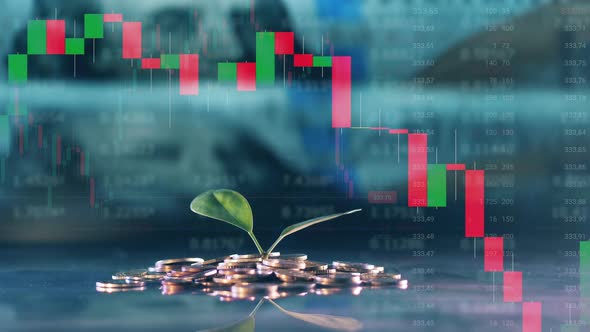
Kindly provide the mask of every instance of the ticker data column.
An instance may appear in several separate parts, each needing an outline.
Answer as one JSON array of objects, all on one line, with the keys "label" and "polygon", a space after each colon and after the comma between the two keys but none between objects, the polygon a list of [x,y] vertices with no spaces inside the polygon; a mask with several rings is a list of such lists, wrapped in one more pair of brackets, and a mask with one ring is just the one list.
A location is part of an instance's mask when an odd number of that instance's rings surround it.
[{"label": "ticker data column", "polygon": [[567,4],[562,6],[560,14],[556,19],[555,26],[559,27],[560,84],[563,92],[561,98],[562,107],[556,113],[559,117],[559,146],[561,150],[555,158],[558,162],[553,167],[553,180],[552,215],[557,237],[560,244],[559,254],[566,263],[556,272],[563,281],[563,291],[568,300],[564,305],[568,315],[561,327],[561,332],[583,331],[590,323],[588,292],[584,290],[588,274],[584,269],[585,255],[589,254],[584,249],[589,237],[587,225],[588,201],[590,190],[588,167],[588,132],[590,123],[587,110],[590,105],[588,98],[588,82],[590,71],[590,46],[588,42],[590,27],[586,21],[590,11],[589,6],[578,4]]}]

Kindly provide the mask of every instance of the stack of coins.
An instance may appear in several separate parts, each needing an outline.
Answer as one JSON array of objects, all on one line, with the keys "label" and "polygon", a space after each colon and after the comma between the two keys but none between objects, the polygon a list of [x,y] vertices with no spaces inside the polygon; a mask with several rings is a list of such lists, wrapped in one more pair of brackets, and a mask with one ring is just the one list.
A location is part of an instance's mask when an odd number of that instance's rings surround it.
[{"label": "stack of coins", "polygon": [[201,258],[179,258],[159,260],[151,267],[115,273],[109,281],[95,283],[97,291],[113,293],[121,291],[144,290],[150,283],[159,283],[162,294],[169,295],[198,291],[209,295],[219,297],[221,301],[254,300],[261,297],[267,297],[273,299],[290,296],[298,296],[310,294],[327,295],[348,291],[356,296],[365,288],[397,287],[403,289],[407,288],[407,280],[403,280],[400,271],[390,271],[386,273],[383,267],[365,263],[335,261],[330,264],[308,260],[306,254],[292,254],[282,255],[278,252],[265,256],[259,254],[233,255],[205,260]]}]

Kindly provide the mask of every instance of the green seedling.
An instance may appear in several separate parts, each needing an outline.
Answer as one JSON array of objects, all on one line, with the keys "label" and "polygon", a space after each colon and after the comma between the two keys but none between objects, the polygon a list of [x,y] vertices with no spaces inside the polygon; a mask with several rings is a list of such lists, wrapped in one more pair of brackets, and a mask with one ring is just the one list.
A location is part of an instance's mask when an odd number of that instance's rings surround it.
[{"label": "green seedling", "polygon": [[284,229],[276,240],[267,251],[263,250],[253,232],[253,216],[251,207],[246,198],[239,193],[235,191],[227,189],[219,189],[205,192],[194,198],[190,205],[191,210],[200,215],[226,222],[243,230],[248,234],[253,241],[261,255],[268,256],[274,249],[285,237],[315,224],[337,218],[344,215],[355,213],[361,211],[361,209],[357,209],[345,212],[315,218],[294,224]]}]

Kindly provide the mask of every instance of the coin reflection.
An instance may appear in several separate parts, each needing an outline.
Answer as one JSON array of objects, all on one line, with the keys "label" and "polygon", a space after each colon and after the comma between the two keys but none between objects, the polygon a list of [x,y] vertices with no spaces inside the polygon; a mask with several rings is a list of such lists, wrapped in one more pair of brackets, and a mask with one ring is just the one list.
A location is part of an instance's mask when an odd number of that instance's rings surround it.
[{"label": "coin reflection", "polygon": [[[255,320],[257,312],[264,303],[269,302],[277,309],[281,312],[296,319],[321,327],[331,329],[347,331],[355,331],[360,330],[363,326],[362,322],[350,317],[323,314],[303,313],[287,310],[271,299],[267,298],[262,298],[246,318],[240,320],[232,324],[216,328],[204,330],[208,332],[217,331],[232,331],[255,332]],[[233,301],[233,299],[222,297],[220,301]]]},{"label": "coin reflection", "polygon": [[265,258],[258,254],[234,255],[207,260],[199,258],[177,258],[158,261],[154,267],[118,272],[112,275],[112,280],[97,283],[97,291],[107,293],[143,291],[152,283],[159,282],[162,295],[194,294],[212,296],[223,302],[233,302],[237,301],[252,302],[258,300],[258,304],[246,318],[228,326],[214,329],[216,331],[254,331],[255,314],[262,304],[269,302],[274,308],[291,317],[322,328],[352,331],[362,328],[362,323],[354,318],[321,314],[294,312],[283,308],[274,301],[297,296],[330,296],[339,294],[360,296],[365,289],[377,290],[394,288],[404,290],[408,288],[408,281],[403,279],[400,272],[394,269],[385,269],[381,266],[365,263],[336,261],[331,264],[309,261],[306,254],[281,255],[277,253]]}]

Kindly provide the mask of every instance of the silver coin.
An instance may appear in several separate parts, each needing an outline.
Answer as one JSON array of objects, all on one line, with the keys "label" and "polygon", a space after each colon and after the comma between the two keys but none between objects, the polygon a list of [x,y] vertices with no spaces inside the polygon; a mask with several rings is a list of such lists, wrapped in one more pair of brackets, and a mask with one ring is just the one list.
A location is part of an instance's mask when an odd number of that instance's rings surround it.
[{"label": "silver coin", "polygon": [[112,277],[113,280],[124,280],[130,278],[134,278],[141,277],[147,274],[149,270],[145,269],[133,269],[135,270],[124,271],[115,273]]},{"label": "silver coin", "polygon": [[274,258],[270,258],[268,259],[264,259],[262,262],[264,265],[276,268],[285,269],[305,269],[306,265],[305,261],[302,260],[290,259]]},{"label": "silver coin", "polygon": [[[279,258],[282,259],[286,260],[287,259],[299,260],[303,261],[307,260],[308,256],[305,254],[287,254],[285,255],[280,255]],[[272,257],[272,253],[271,255],[268,257]]]},{"label": "silver coin", "polygon": [[207,270],[195,273],[194,275],[193,273],[193,281],[205,280],[216,275],[217,274],[217,270],[215,269],[209,269],[211,270]]},{"label": "silver coin", "polygon": [[241,274],[248,275],[256,275],[257,273],[257,269],[251,268],[237,268],[236,269],[232,269],[220,270],[218,274],[224,276],[227,275]]},{"label": "silver coin", "polygon": [[129,292],[142,291],[146,290],[146,287],[123,288],[110,288],[96,287],[96,291],[98,292],[105,293],[110,293]]},{"label": "silver coin", "polygon": [[124,279],[126,283],[138,282],[142,282],[146,280],[142,277],[136,276],[129,276]]},{"label": "silver coin", "polygon": [[237,263],[235,264],[244,263],[250,263],[255,262],[253,263],[259,262],[262,260],[262,256],[258,257],[244,258],[229,258],[224,260],[225,263]]},{"label": "silver coin", "polygon": [[[263,258],[264,256],[260,254],[245,254],[241,255],[235,254],[230,256],[223,261],[228,262],[260,262]],[[269,257],[276,257],[280,256],[280,252],[273,252],[269,254]]]},{"label": "silver coin", "polygon": [[281,281],[286,282],[309,282],[314,280],[314,275],[302,271],[288,270],[278,269],[274,271],[274,273]]},{"label": "silver coin", "polygon": [[166,273],[164,272],[149,272],[141,277],[145,281],[158,281],[162,279],[166,276]]},{"label": "silver coin", "polygon": [[196,263],[203,264],[204,262],[205,261],[201,258],[193,257],[190,257],[186,258],[177,258],[160,260],[155,263],[155,267],[161,267],[169,265],[188,265]]},{"label": "silver coin", "polygon": [[188,283],[186,284],[194,282],[192,277],[169,277],[167,276],[161,281],[164,285],[164,282],[167,282]]},{"label": "silver coin", "polygon": [[230,254],[230,256],[226,256],[210,259],[206,260],[201,263],[195,263],[191,265],[215,265],[223,261],[231,256]]},{"label": "silver coin", "polygon": [[125,288],[132,288],[145,287],[145,282],[139,281],[134,281],[128,282],[125,280],[112,280],[108,281],[100,281],[96,282],[96,288],[114,288],[118,289]]},{"label": "silver coin", "polygon": [[256,268],[256,262],[227,262],[223,261],[225,262],[220,262],[217,266],[218,271],[219,270],[232,269],[241,268]]},{"label": "silver coin", "polygon": [[195,272],[186,271],[182,271],[172,270],[174,271],[167,272],[166,277],[184,277],[193,275]]},{"label": "silver coin", "polygon": [[196,273],[217,268],[217,266],[215,265],[208,265],[192,264],[192,265],[185,266],[187,265],[181,267],[181,270],[185,272],[191,272]]},{"label": "silver coin", "polygon": [[211,270],[206,270],[199,272],[191,272],[183,271],[185,272],[168,273],[164,280],[176,280],[189,282],[191,283],[197,280],[203,280],[216,275],[218,271],[215,269],[209,269]]},{"label": "silver coin", "polygon": [[329,269],[317,271],[307,271],[316,275],[325,275],[335,273],[337,272],[336,269],[335,269],[330,266],[327,268]]},{"label": "silver coin", "polygon": [[376,267],[372,264],[365,263],[347,262],[339,261],[335,261],[331,264],[337,271],[342,272],[365,273],[367,273],[373,271]]},{"label": "silver coin", "polygon": [[233,275],[229,275],[221,276],[226,279],[231,280],[238,282],[260,282],[265,281],[269,278],[267,276],[263,276],[256,274],[252,275],[248,274],[231,274]]},{"label": "silver coin", "polygon": [[[258,253],[254,253],[252,254],[234,254],[229,256],[233,258],[239,258],[237,259],[244,258],[251,258],[260,257],[264,256]],[[277,257],[281,255],[281,253],[279,252],[272,252],[268,254],[268,257]]]},{"label": "silver coin", "polygon": [[329,267],[327,263],[324,263],[312,261],[307,260],[305,263],[306,263],[305,271],[308,272],[316,272],[327,271]]},{"label": "silver coin", "polygon": [[323,286],[335,286],[352,285],[356,285],[361,284],[362,280],[361,281],[361,276],[359,273],[338,272],[324,275],[316,275],[315,278],[316,283]]}]

